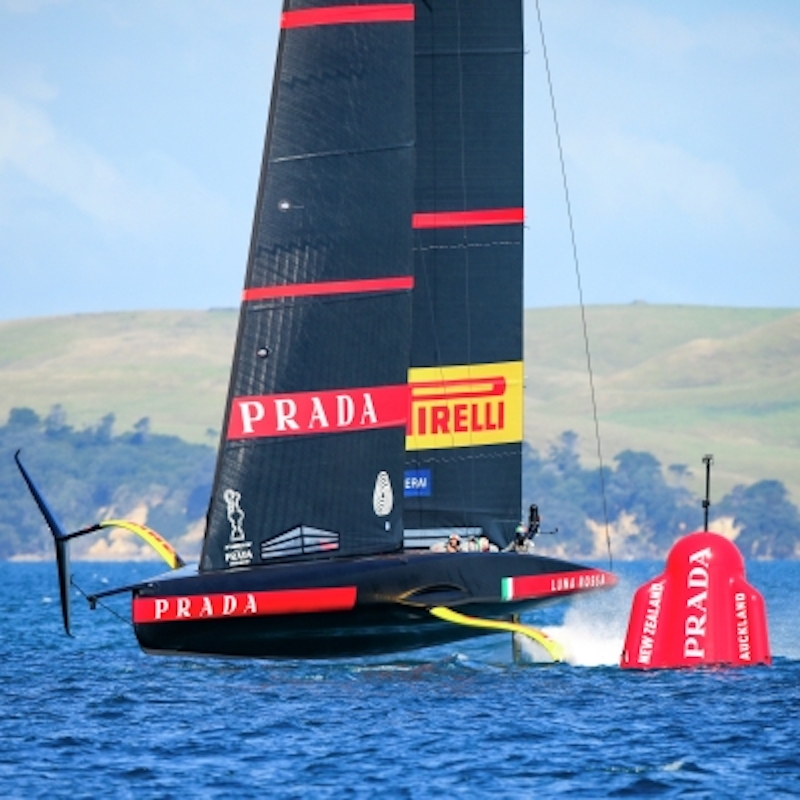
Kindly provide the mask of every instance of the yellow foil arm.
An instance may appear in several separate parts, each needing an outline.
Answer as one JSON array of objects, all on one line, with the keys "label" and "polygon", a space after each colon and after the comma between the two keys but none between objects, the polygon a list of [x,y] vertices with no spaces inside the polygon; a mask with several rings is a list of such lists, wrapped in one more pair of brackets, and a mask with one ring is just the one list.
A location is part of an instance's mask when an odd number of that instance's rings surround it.
[{"label": "yellow foil arm", "polygon": [[166,540],[153,530],[143,525],[130,521],[116,520],[106,520],[98,523],[98,528],[108,528],[115,527],[127,530],[139,536],[157,552],[173,570],[186,564],[172,546]]},{"label": "yellow foil arm", "polygon": [[561,646],[541,631],[529,626],[513,622],[472,617],[461,614],[445,607],[431,607],[429,610],[432,615],[449,622],[473,627],[491,629],[521,634],[535,641],[542,646],[555,662],[562,662],[564,658],[564,652]]}]

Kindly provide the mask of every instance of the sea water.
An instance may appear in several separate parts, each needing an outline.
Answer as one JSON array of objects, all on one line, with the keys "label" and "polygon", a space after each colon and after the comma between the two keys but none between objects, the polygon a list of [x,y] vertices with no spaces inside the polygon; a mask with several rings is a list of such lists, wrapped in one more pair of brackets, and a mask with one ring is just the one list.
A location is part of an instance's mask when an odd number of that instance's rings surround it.
[{"label": "sea water", "polygon": [[[619,587],[525,616],[527,622],[540,625],[565,646],[569,663],[552,665],[513,662],[509,636],[501,635],[399,656],[319,662],[235,660],[146,656],[139,650],[127,621],[128,602],[122,597],[91,613],[76,597],[74,639],[63,635],[53,564],[0,564],[0,677],[0,796],[7,798],[207,798],[650,797],[800,797],[800,562],[749,563],[748,578],[766,597],[774,662],[771,667],[635,672],[617,668],[633,590],[662,570],[659,563],[618,564]],[[158,570],[154,565],[84,564],[74,565],[77,583],[88,591],[136,580]]]}]

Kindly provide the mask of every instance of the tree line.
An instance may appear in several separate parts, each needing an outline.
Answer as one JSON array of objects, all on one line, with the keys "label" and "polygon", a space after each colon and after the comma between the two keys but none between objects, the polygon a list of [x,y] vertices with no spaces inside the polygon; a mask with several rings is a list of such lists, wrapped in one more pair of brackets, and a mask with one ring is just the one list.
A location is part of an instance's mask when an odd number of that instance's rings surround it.
[{"label": "tree line", "polygon": [[[679,483],[689,475],[686,465],[669,465],[666,471],[676,483],[667,482],[661,463],[650,453],[626,450],[614,456],[612,465],[593,469],[584,468],[578,459],[578,435],[568,431],[563,433],[544,456],[526,444],[523,453],[523,496],[539,504],[544,520],[543,531],[551,524],[559,527],[559,535],[572,552],[588,556],[597,554],[596,541],[586,520],[593,521],[595,529],[609,521],[611,529],[621,533],[625,516],[630,523],[622,541],[622,556],[626,558],[661,558],[680,535],[704,528],[703,500]],[[727,517],[737,532],[735,542],[746,557],[784,559],[800,556],[800,516],[784,485],[779,480],[762,480],[748,486],[738,485],[710,508],[711,530],[714,522]]]},{"label": "tree line", "polygon": [[[45,418],[28,408],[13,408],[0,432],[0,557],[50,555],[50,535],[14,464],[13,453],[17,450],[66,529],[75,530],[112,516],[124,516],[145,504],[148,525],[173,541],[207,513],[216,452],[208,445],[190,444],[177,437],[152,433],[148,418],[141,419],[130,431],[115,434],[113,413],[80,430],[69,424],[61,406],[54,406]],[[540,539],[545,550],[552,545],[576,556],[590,557],[598,554],[596,531],[608,520],[613,533],[616,558],[661,558],[681,534],[703,528],[702,500],[681,484],[688,471],[685,465],[669,465],[666,470],[650,452],[623,451],[601,470],[583,467],[578,456],[578,436],[565,431],[544,455],[527,444],[523,450],[523,498],[539,505],[545,531],[558,527],[559,535]],[[763,480],[749,486],[737,486],[712,507],[711,518],[729,517],[738,532],[736,542],[746,557],[784,559],[800,555],[800,515],[780,480]]]},{"label": "tree line", "polygon": [[103,519],[127,515],[144,503],[148,508],[147,525],[169,539],[175,539],[184,533],[189,525],[205,515],[210,495],[215,456],[213,447],[185,442],[177,437],[151,433],[148,418],[140,419],[131,431],[114,434],[114,414],[105,415],[97,424],[78,429],[70,425],[62,408],[56,405],[44,419],[29,408],[13,408],[0,432],[0,560],[16,555],[43,555],[51,552],[50,535],[14,464],[13,453],[21,449],[21,458],[66,530],[76,530]]}]

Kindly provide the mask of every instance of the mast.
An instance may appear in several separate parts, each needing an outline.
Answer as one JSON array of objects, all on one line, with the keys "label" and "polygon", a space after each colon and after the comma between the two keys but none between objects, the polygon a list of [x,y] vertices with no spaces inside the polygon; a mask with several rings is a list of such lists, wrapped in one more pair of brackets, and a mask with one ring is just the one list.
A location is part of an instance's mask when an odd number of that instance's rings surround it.
[{"label": "mast", "polygon": [[407,465],[406,529],[479,528],[498,544],[509,542],[521,513],[523,250],[523,49],[521,0],[416,0],[415,101],[417,128],[414,234],[414,289],[411,394]]},{"label": "mast", "polygon": [[402,496],[411,314],[414,108],[413,103],[413,3],[375,3],[355,5],[309,0],[285,0],[271,106],[224,425],[201,564],[202,571],[278,562],[285,558],[325,558],[392,551],[402,546]]}]

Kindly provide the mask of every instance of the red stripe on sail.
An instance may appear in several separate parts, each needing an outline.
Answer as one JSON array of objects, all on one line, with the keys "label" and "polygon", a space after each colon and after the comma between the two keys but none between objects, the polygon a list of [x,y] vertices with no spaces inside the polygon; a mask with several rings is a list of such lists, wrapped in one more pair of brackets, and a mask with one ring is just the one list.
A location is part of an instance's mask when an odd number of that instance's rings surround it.
[{"label": "red stripe on sail", "polygon": [[132,620],[137,624],[256,616],[313,613],[351,610],[355,606],[357,591],[355,585],[341,587],[289,589],[290,590],[218,593],[197,595],[170,595],[154,597],[134,597],[132,605]]},{"label": "red stripe on sail", "polygon": [[414,286],[414,278],[409,275],[400,277],[294,284],[287,284],[262,287],[248,288],[243,291],[243,301],[251,301],[326,295],[349,294],[390,291],[411,290]]},{"label": "red stripe on sail", "polygon": [[288,29],[327,25],[392,22],[413,22],[415,17],[415,9],[413,3],[397,3],[393,4],[345,5],[322,8],[305,9],[283,12],[281,20],[281,28]]},{"label": "red stripe on sail", "polygon": [[524,224],[524,208],[502,208],[481,210],[442,212],[432,212],[416,213],[412,215],[412,228],[417,229],[428,229],[513,224]]},{"label": "red stripe on sail", "polygon": [[397,385],[304,392],[258,396],[233,397],[227,433],[227,439],[243,439],[328,434],[406,426],[409,402],[409,388],[407,384]]}]

